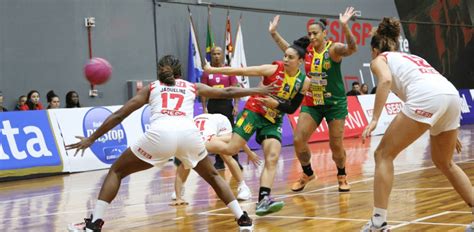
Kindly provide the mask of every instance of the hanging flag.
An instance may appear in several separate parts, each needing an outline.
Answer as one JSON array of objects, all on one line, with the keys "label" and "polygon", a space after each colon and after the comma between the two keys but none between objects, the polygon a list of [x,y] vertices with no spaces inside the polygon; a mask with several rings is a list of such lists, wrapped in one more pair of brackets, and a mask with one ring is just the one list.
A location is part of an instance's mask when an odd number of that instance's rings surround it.
[{"label": "hanging flag", "polygon": [[231,25],[229,11],[228,9],[227,14],[226,24],[225,39],[225,51],[224,49],[225,57],[225,64],[229,66],[231,65],[231,59],[233,54],[233,50],[234,48],[232,42]]},{"label": "hanging flag", "polygon": [[187,80],[191,82],[196,83],[200,82],[200,78],[202,74],[203,71],[202,66],[202,62],[198,44],[195,31],[194,25],[191,14],[190,12],[190,28],[189,33],[188,56]]},{"label": "hanging flag", "polygon": [[208,12],[207,29],[206,47],[206,60],[210,62],[211,60],[211,49],[215,46],[214,39],[212,34],[211,25],[211,15],[210,6],[208,6]]},{"label": "hanging flag", "polygon": [[[231,67],[245,67],[247,66],[244,48],[242,32],[241,27],[241,22],[242,16],[241,14],[237,31],[235,43],[235,48],[233,56],[231,63]],[[249,88],[249,81],[247,76],[237,76],[237,78],[241,87],[245,88]]]}]

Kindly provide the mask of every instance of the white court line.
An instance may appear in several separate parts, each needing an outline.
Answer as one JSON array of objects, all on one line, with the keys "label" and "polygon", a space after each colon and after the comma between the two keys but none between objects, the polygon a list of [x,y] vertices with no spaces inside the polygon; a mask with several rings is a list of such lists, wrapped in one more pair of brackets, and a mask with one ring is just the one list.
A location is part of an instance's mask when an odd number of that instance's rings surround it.
[{"label": "white court line", "polygon": [[407,222],[397,225],[392,226],[389,228],[393,229],[400,228],[416,222],[418,222],[432,218],[433,218],[444,215],[449,214],[449,211],[444,211],[439,213],[427,216],[420,218]]},{"label": "white court line", "polygon": [[[322,193],[301,193],[301,195],[311,195],[330,194],[335,194],[339,195],[340,194],[359,193],[370,193],[374,191],[372,190],[352,190],[349,192],[330,191]],[[455,190],[452,188],[447,187],[445,188],[415,188],[397,189],[392,189],[392,192],[396,192],[413,191],[424,191],[443,190]]]},{"label": "white court line", "polygon": [[[295,216],[270,215],[266,215],[262,217],[255,215],[248,215],[250,216],[255,220],[259,219],[268,218],[291,219],[295,219],[318,220],[322,220],[345,221],[366,222],[369,220],[367,219],[362,219],[344,218],[322,217]],[[395,221],[389,220],[388,223],[394,224],[392,223],[411,224],[431,225],[448,226],[456,226],[465,227],[466,225],[465,224],[447,223],[428,222],[410,221]],[[235,217],[233,216],[235,215],[231,214],[208,213],[205,215],[214,216],[218,216]],[[436,215],[440,217],[442,214],[446,214],[453,211],[447,211],[440,213],[441,215]],[[434,217],[435,215],[433,215],[426,217],[422,219],[425,220]],[[392,230],[395,226],[389,226]]]},{"label": "white court line", "polygon": [[473,212],[465,211],[448,211],[451,213],[466,214],[470,214]]},{"label": "white court line", "polygon": [[[334,186],[330,186],[306,192],[298,193],[292,193],[273,198],[275,199],[281,199],[299,195],[303,195],[305,194],[318,192],[339,187],[338,185],[332,185]],[[433,166],[424,167],[412,170],[405,171],[403,172],[395,173],[394,176],[399,175],[411,173],[428,169],[435,168],[434,164]],[[351,185],[364,182],[370,181],[374,179],[374,177],[371,177],[363,179],[356,181],[351,181],[350,183]],[[222,207],[224,208],[220,208],[207,211],[199,213],[197,214],[205,214],[223,210],[227,209],[227,207]],[[253,202],[247,202],[239,204],[242,205],[247,205],[252,204],[254,205],[258,202],[254,201],[251,201]],[[474,159],[467,159],[469,160],[460,161],[455,164],[458,164],[466,162],[473,161]],[[351,191],[352,192],[347,192],[349,193],[353,192]]]}]

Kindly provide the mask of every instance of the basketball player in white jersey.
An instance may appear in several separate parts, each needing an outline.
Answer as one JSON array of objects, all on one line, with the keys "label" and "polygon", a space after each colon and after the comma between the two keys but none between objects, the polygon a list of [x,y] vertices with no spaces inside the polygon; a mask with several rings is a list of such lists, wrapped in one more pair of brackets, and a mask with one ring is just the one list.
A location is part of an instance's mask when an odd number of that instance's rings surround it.
[{"label": "basketball player in white jersey", "polygon": [[[396,52],[399,46],[398,41],[400,34],[400,22],[393,18],[384,18],[378,27],[371,40],[372,54],[371,70],[377,77],[378,83],[372,120],[363,132],[363,141],[375,129],[390,90],[394,92],[405,103],[401,111],[390,124],[375,152],[374,205],[374,209],[371,220],[363,227],[361,231],[390,231],[387,222],[387,210],[389,198],[392,187],[394,172],[393,161],[399,153],[428,130],[430,131],[430,141],[432,162],[446,176],[463,200],[472,208],[474,203],[474,193],[472,185],[468,177],[457,164],[451,160],[456,146],[458,130],[460,123],[460,103],[457,89],[445,78],[441,75],[422,58],[414,55]],[[465,230],[472,231],[472,224]]]},{"label": "basketball player in white jersey", "polygon": [[174,156],[178,157],[186,168],[192,168],[212,186],[218,195],[233,213],[238,223],[240,231],[252,231],[252,220],[248,217],[247,213],[242,211],[229,186],[218,174],[216,170],[208,159],[204,143],[200,133],[193,121],[193,112],[196,95],[215,98],[229,98],[240,97],[257,94],[267,94],[274,89],[268,88],[226,88],[222,89],[212,88],[199,83],[192,83],[179,79],[181,75],[181,66],[179,60],[171,55],[167,55],[160,59],[158,66],[158,80],[141,90],[121,108],[108,117],[98,129],[89,138],[79,137],[80,142],[66,146],[67,149],[77,149],[76,153],[89,147],[99,138],[122,121],[134,111],[148,103],[151,107],[150,128],[137,142],[126,150],[111,167],[103,184],[93,212],[90,218],[86,218],[84,223],[69,225],[69,231],[81,231],[100,232],[104,223],[103,219],[106,208],[115,197],[120,187],[121,181],[124,177],[139,171],[145,170],[168,161],[168,159]]},{"label": "basketball player in white jersey", "polygon": [[[202,134],[204,141],[209,141],[215,139],[225,142],[229,142],[232,136],[232,127],[228,118],[221,114],[201,114],[194,117],[195,124]],[[238,183],[236,200],[247,200],[251,198],[251,193],[250,189],[246,184],[243,178],[242,170],[240,168],[236,160],[231,156],[223,155],[222,158],[229,168],[230,171]],[[173,202],[170,204],[174,206],[181,205],[187,205],[188,203],[182,199],[184,192],[184,187],[183,185],[187,178],[190,172],[190,169],[186,169],[182,163],[178,160],[175,182],[175,191],[172,195]],[[248,155],[248,159],[258,166],[261,162],[258,156],[245,144],[243,148],[244,152]],[[215,153],[215,151],[209,150],[207,151],[211,153]]]}]

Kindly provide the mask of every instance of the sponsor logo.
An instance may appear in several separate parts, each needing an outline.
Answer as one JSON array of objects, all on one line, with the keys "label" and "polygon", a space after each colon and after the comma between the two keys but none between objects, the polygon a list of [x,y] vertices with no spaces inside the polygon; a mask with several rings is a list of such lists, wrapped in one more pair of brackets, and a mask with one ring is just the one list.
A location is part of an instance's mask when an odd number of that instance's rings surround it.
[{"label": "sponsor logo", "polygon": [[415,114],[422,116],[422,117],[431,118],[433,114],[419,109],[416,109],[415,112]]},{"label": "sponsor logo", "polygon": [[[127,146],[127,140],[125,131],[122,125],[119,124],[101,137],[93,144],[92,144],[90,148],[97,158],[104,163],[108,164],[112,164],[119,157],[122,152],[126,150]],[[112,112],[104,107],[96,107],[89,110],[85,115],[83,121],[83,132],[86,137],[90,136],[99,127]]]},{"label": "sponsor logo", "polygon": [[165,114],[171,116],[186,116],[186,113],[181,111],[166,109],[162,109],[161,112],[161,114]]},{"label": "sponsor logo", "polygon": [[[37,168],[29,172],[23,172],[22,175],[33,173],[62,172],[62,161],[57,148],[52,130],[51,129],[46,111],[29,111],[25,112],[11,112],[0,114],[0,171],[15,169]],[[38,170],[38,167],[45,167],[46,169]],[[11,172],[6,174],[11,176]]]},{"label": "sponsor logo", "polygon": [[402,103],[400,102],[393,102],[391,103],[386,103],[385,105],[385,109],[388,115],[393,115],[397,114],[401,111],[402,105]]},{"label": "sponsor logo", "polygon": [[145,151],[140,147],[139,146],[138,151],[143,157],[144,157],[148,159],[152,159],[152,157],[149,153]]},{"label": "sponsor logo", "polygon": [[253,128],[253,125],[251,123],[247,123],[249,124],[245,125],[243,129],[245,133],[249,134],[249,132],[250,134]]},{"label": "sponsor logo", "polygon": [[464,114],[469,113],[471,112],[470,108],[472,107],[468,104],[466,97],[466,95],[465,94],[461,94],[461,112]]}]

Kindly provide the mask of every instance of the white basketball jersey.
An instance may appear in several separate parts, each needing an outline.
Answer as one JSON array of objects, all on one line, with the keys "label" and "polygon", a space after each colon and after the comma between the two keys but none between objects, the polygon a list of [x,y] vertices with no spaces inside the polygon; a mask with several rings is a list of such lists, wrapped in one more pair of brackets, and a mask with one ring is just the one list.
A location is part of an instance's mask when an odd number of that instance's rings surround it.
[{"label": "white basketball jersey", "polygon": [[397,52],[383,52],[381,55],[386,57],[388,66],[389,66],[392,76],[392,87],[391,89],[401,100],[406,101],[413,98],[428,98],[435,95],[446,94],[453,94],[457,95],[458,93],[455,87],[443,76],[437,71],[424,59],[415,55]]},{"label": "white basketball jersey", "polygon": [[219,136],[227,134],[232,133],[232,127],[230,122],[227,117],[221,114],[200,114],[195,117],[194,120],[195,123],[198,128],[206,141],[210,139],[213,136]]},{"label": "white basketball jersey", "polygon": [[150,111],[150,124],[153,125],[157,120],[179,117],[183,117],[192,120],[194,113],[194,103],[196,95],[196,88],[195,84],[177,78],[175,86],[167,86],[159,81],[155,81],[150,84],[150,95],[149,99]]}]

